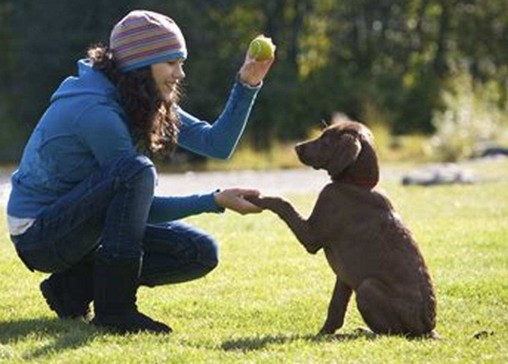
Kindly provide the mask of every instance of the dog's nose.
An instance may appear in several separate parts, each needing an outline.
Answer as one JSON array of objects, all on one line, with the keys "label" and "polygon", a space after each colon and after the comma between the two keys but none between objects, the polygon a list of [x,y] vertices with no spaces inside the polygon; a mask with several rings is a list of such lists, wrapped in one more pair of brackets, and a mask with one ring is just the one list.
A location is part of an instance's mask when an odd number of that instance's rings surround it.
[{"label": "dog's nose", "polygon": [[304,148],[305,150],[305,143],[301,142],[303,143],[300,143],[296,144],[294,148],[297,155],[299,159],[303,164],[307,164],[305,153]]},{"label": "dog's nose", "polygon": [[303,148],[303,144],[301,143],[299,143],[295,145],[294,149],[297,155],[300,156],[302,152]]}]

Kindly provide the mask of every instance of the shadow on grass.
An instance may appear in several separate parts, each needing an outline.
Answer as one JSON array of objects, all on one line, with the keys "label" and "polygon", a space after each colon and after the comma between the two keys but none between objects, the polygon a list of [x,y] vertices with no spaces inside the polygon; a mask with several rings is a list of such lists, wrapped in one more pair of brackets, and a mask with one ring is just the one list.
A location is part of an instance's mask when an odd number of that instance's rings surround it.
[{"label": "shadow on grass", "polygon": [[0,344],[7,344],[25,340],[31,340],[38,341],[42,338],[49,342],[46,345],[29,350],[23,353],[23,359],[34,359],[43,357],[46,355],[53,355],[57,352],[61,352],[70,349],[77,348],[84,345],[91,339],[95,337],[100,333],[87,323],[75,320],[45,319],[30,319],[14,321],[0,321]]},{"label": "shadow on grass", "polygon": [[338,334],[325,336],[309,335],[272,335],[242,338],[224,341],[220,348],[226,351],[251,351],[260,350],[272,345],[287,344],[296,341],[302,341],[318,343],[331,342],[342,342],[361,339],[375,340],[378,336],[374,334],[357,330],[352,333]]}]

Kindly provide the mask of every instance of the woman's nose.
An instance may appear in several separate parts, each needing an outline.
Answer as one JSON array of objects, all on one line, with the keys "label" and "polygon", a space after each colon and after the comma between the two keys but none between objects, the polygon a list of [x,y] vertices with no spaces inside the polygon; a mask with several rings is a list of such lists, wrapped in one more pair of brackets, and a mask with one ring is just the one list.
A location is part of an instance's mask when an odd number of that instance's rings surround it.
[{"label": "woman's nose", "polygon": [[183,80],[186,76],[186,75],[183,69],[183,65],[181,64],[178,65],[176,73],[176,78],[179,80]]}]

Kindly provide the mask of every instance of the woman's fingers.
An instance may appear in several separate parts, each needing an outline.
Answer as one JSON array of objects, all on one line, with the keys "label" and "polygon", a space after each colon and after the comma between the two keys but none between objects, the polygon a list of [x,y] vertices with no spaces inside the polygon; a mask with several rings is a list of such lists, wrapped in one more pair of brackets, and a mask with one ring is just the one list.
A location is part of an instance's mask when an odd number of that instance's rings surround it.
[{"label": "woman's fingers", "polygon": [[261,208],[253,204],[244,198],[246,196],[259,196],[260,192],[254,189],[234,188],[233,188],[220,191],[215,194],[215,199],[217,204],[222,207],[235,211],[241,214],[258,213],[262,211]]}]

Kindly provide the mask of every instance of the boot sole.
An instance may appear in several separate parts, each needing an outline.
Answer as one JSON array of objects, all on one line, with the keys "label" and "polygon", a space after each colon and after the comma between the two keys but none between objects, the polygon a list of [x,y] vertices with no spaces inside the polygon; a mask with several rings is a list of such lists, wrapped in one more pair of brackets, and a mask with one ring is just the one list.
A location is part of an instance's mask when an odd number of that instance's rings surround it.
[{"label": "boot sole", "polygon": [[128,334],[142,333],[143,332],[159,334],[170,334],[173,332],[172,328],[164,324],[160,324],[159,328],[154,328],[129,326],[125,327],[118,323],[117,324],[111,323],[110,324],[103,322],[95,316],[90,322],[90,323],[100,330],[104,330],[111,333],[123,335]]}]

